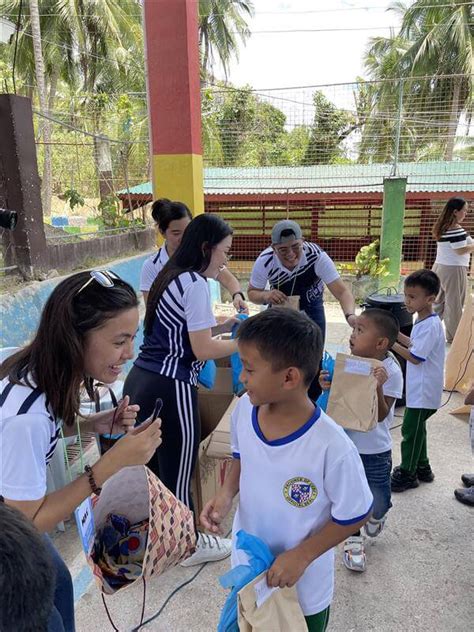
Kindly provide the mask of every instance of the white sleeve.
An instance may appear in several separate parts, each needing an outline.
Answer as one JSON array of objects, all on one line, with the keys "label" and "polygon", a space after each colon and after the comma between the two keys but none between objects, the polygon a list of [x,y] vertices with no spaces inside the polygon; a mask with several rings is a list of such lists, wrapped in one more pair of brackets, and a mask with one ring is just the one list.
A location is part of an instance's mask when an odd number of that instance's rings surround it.
[{"label": "white sleeve", "polygon": [[388,379],[384,384],[382,388],[384,396],[391,397],[397,399],[402,398],[403,388],[403,376],[400,368],[396,365],[389,374]]},{"label": "white sleeve", "polygon": [[208,285],[206,280],[200,280],[191,283],[185,288],[183,296],[183,303],[188,331],[193,332],[212,328],[216,325],[216,321],[212,311]]},{"label": "white sleeve", "polygon": [[315,273],[320,277],[323,282],[327,285],[332,282],[338,280],[340,276],[333,261],[326,252],[322,251],[319,257],[316,261],[314,267]]},{"label": "white sleeve", "polygon": [[472,240],[469,235],[466,234],[466,238],[458,241],[451,241],[449,242],[452,249],[456,250],[465,247],[471,243],[472,243]]},{"label": "white sleeve", "polygon": [[0,443],[1,447],[0,460],[0,494],[9,500],[30,501],[42,499],[46,492],[46,456],[49,450],[51,435],[51,419],[46,415],[28,414],[6,418],[0,424]]},{"label": "white sleeve", "polygon": [[139,287],[140,291],[149,291],[157,275],[156,268],[153,262],[153,258],[148,258],[144,263],[142,267],[140,278],[140,283]]},{"label": "white sleeve", "polygon": [[264,264],[264,260],[260,254],[253,266],[250,278],[249,285],[256,289],[262,290],[265,289],[268,281],[268,270]]},{"label": "white sleeve", "polygon": [[423,361],[427,359],[433,347],[433,341],[437,338],[433,336],[431,321],[435,317],[430,317],[430,326],[427,322],[419,325],[415,324],[414,333],[412,331],[411,345],[409,349],[411,355],[417,359]]},{"label": "white sleeve", "polygon": [[329,470],[326,475],[324,484],[326,493],[331,501],[331,515],[334,522],[343,525],[347,525],[358,522],[368,515],[372,508],[373,497],[369,487],[360,457],[355,446],[352,443],[349,449]]}]

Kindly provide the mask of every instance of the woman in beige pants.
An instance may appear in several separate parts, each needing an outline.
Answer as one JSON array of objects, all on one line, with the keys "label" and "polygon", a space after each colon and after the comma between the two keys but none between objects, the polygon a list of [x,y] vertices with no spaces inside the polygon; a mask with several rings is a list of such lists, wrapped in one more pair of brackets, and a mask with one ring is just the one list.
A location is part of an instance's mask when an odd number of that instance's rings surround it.
[{"label": "woman in beige pants", "polygon": [[474,250],[474,243],[468,232],[461,226],[468,213],[468,204],[463,198],[454,197],[449,199],[433,227],[433,235],[437,242],[437,254],[433,270],[440,277],[441,289],[435,304],[435,310],[445,322],[446,338],[448,343],[452,342],[462,315],[467,285],[467,273],[471,254]]}]

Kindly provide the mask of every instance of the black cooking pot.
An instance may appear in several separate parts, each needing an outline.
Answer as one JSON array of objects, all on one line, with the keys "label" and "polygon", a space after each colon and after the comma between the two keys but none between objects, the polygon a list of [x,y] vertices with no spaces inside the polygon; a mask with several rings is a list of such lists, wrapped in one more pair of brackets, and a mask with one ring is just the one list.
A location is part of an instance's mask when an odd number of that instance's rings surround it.
[{"label": "black cooking pot", "polygon": [[401,330],[407,327],[411,327],[413,323],[412,315],[407,311],[404,300],[404,295],[394,292],[391,288],[387,288],[386,293],[383,293],[383,289],[380,293],[374,293],[368,296],[362,306],[366,309],[374,308],[385,309],[391,312],[394,317],[398,320]]}]

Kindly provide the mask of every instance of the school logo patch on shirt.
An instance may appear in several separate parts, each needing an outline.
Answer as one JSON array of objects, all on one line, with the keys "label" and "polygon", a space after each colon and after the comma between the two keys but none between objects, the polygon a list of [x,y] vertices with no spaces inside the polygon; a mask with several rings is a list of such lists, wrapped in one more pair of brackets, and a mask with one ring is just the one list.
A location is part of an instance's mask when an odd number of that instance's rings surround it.
[{"label": "school logo patch on shirt", "polygon": [[308,506],[314,502],[318,494],[318,490],[312,481],[303,477],[295,477],[286,482],[283,488],[283,495],[288,503],[296,507],[303,508]]}]

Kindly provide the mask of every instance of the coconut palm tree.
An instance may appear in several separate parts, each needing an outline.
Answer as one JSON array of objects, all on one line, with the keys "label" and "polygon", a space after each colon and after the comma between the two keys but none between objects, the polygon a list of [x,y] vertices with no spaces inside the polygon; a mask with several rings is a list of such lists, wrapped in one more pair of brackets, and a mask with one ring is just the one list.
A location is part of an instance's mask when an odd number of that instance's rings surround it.
[{"label": "coconut palm tree", "polygon": [[[403,21],[399,34],[392,33],[389,38],[373,38],[365,56],[365,66],[371,78],[380,81],[371,88],[373,109],[362,138],[361,149],[362,157],[367,158],[371,153],[389,160],[399,116],[401,116],[400,152],[405,160],[423,159],[428,154],[451,160],[456,140],[456,131],[462,116],[468,114],[472,106],[473,30],[472,6],[467,6],[464,0],[417,0],[409,8],[399,1],[391,5],[390,10],[397,12]],[[383,148],[383,137],[387,142]]]},{"label": "coconut palm tree", "polygon": [[238,54],[239,39],[244,44],[250,35],[246,19],[252,16],[254,9],[252,0],[199,0],[199,40],[202,58],[202,67],[204,75],[211,75],[215,56],[217,56],[227,77],[230,59]]},{"label": "coconut palm tree", "polygon": [[[371,79],[377,83],[361,84],[357,100],[363,102],[365,124],[363,128],[359,149],[359,157],[364,162],[389,162],[393,159],[395,151],[394,142],[399,114],[399,92],[402,87],[398,78],[404,75],[404,56],[409,44],[404,38],[392,32],[389,37],[375,37],[370,39],[364,58],[364,65]],[[405,131],[400,136],[403,141],[411,137]],[[404,154],[410,152],[404,147]]]},{"label": "coconut palm tree", "polygon": [[[404,61],[409,63],[411,77],[433,75],[432,93],[439,98],[443,98],[446,106],[444,118],[446,126],[445,160],[452,160],[458,125],[462,115],[472,98],[472,75],[474,67],[474,24],[473,5],[461,0],[417,0],[411,6],[405,9],[400,33],[410,41],[411,45],[404,57]],[[395,4],[393,8],[398,9],[404,5]],[[440,80],[443,75],[454,76]]]},{"label": "coconut palm tree", "polygon": [[[39,22],[39,39],[42,50],[45,100],[41,94],[42,110],[53,110],[58,85],[66,86],[76,104],[81,104],[81,125],[94,134],[94,152],[101,199],[106,198],[113,190],[110,168],[110,147],[101,134],[108,110],[113,104],[109,95],[131,90],[139,92],[145,90],[145,81],[140,0],[35,0]],[[245,18],[253,13],[252,0],[200,0],[200,38],[203,63],[209,71],[215,57],[220,59],[226,71],[231,56],[237,52],[239,39],[244,40],[249,34]],[[23,7],[17,54],[17,71],[27,86],[34,84],[38,56],[33,54],[33,35],[29,5],[16,0],[9,0],[3,11],[16,23],[20,5]],[[48,178],[42,178],[47,192],[51,189]],[[33,90],[27,87],[22,91],[33,97]],[[50,145],[44,145],[45,150],[49,150]]]},{"label": "coconut palm tree", "polygon": [[[118,91],[125,85],[127,77],[141,75],[144,79],[140,6],[137,0],[73,0],[66,2],[62,0],[30,0],[29,11],[24,9],[22,17],[22,29],[19,36],[17,66],[28,83],[36,75],[40,108],[43,113],[53,109],[57,86],[60,79],[65,81],[72,94],[80,94],[83,112],[91,113],[88,123],[91,131],[96,134],[94,155],[99,179],[101,200],[113,191],[110,169],[103,166],[111,164],[109,146],[99,135],[106,99],[100,99],[101,94]],[[8,16],[17,17],[21,0],[11,0],[6,8]],[[50,163],[47,159],[50,150],[49,139],[44,138],[44,171],[50,170]],[[51,199],[51,177],[43,177],[43,188],[46,199]],[[50,204],[44,203],[45,213]],[[49,98],[45,96],[49,89]]]},{"label": "coconut palm tree", "polygon": [[[29,0],[29,7],[33,49],[35,67],[36,83],[40,108],[43,115],[48,116],[48,104],[45,77],[45,73],[43,57],[41,32],[38,0]],[[41,189],[43,212],[48,216],[51,211],[51,204],[52,190],[51,186],[52,176],[51,149],[51,125],[49,119],[44,119],[43,124],[44,156],[43,171],[43,176]]]}]

